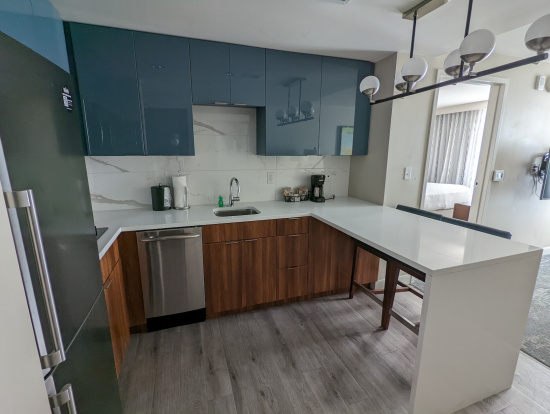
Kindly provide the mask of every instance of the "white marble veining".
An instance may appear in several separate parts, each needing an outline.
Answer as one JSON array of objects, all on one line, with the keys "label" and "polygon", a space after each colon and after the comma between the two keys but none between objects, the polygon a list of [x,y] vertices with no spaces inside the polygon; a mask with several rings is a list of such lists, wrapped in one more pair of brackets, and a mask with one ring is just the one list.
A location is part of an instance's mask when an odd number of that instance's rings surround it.
[{"label": "white marble veining", "polygon": [[[159,184],[171,184],[171,177],[180,173],[189,175],[190,205],[216,204],[220,194],[227,203],[229,180],[235,175],[241,183],[241,201],[265,201],[282,199],[282,187],[309,185],[310,175],[323,173],[327,176],[325,188],[327,195],[348,196],[350,156],[316,156],[270,157],[256,155],[256,110],[248,108],[194,106],[193,111],[196,156],[167,156],[85,157],[94,211],[147,207],[151,205],[150,187]],[[274,184],[267,184],[267,172],[274,172]]]}]

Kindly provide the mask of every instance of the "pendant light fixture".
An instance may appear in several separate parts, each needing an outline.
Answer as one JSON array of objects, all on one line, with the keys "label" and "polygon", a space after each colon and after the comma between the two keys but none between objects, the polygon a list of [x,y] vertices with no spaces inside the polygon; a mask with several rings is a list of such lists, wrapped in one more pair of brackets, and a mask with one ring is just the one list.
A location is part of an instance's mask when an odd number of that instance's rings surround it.
[{"label": "pendant light fixture", "polygon": [[[526,46],[538,54],[535,56],[481,71],[473,74],[474,65],[486,59],[493,53],[496,43],[496,39],[493,33],[485,28],[469,33],[473,4],[473,0],[469,0],[465,32],[465,36],[459,48],[450,53],[445,60],[444,65],[445,72],[454,79],[441,82],[414,90],[415,83],[421,80],[426,74],[428,67],[427,62],[422,58],[413,56],[416,27],[417,19],[428,13],[418,13],[423,9],[432,11],[437,4],[438,8],[447,2],[443,0],[424,0],[417,5],[403,14],[403,19],[413,19],[413,27],[411,43],[410,59],[404,65],[400,73],[395,77],[394,88],[403,93],[386,98],[374,101],[372,96],[375,92],[369,95],[371,99],[371,104],[378,104],[451,85],[460,83],[531,64],[535,64],[548,59],[550,47],[550,14],[542,17],[533,23],[526,33],[525,40]],[[361,91],[363,91],[363,83],[371,76],[361,82]]]},{"label": "pendant light fixture", "polygon": [[380,82],[378,78],[374,76],[368,76],[361,81],[359,90],[365,95],[368,96],[372,104],[374,102],[373,99],[373,95],[377,93],[380,87]]},{"label": "pendant light fixture", "polygon": [[479,29],[467,35],[462,42],[459,49],[460,58],[466,63],[468,63],[470,67],[470,72],[472,72],[474,65],[488,58],[494,51],[496,43],[495,35],[489,30],[485,29]]},{"label": "pendant light fixture", "polygon": [[420,57],[411,57],[403,66],[401,70],[401,75],[404,80],[408,83],[415,83],[421,81],[425,76],[427,72],[428,68],[428,63],[424,58]]},{"label": "pendant light fixture", "polygon": [[470,68],[468,63],[464,64],[460,56],[459,49],[456,49],[448,55],[444,62],[444,69],[447,74],[455,78],[459,77],[461,68],[463,65],[463,75],[468,75]]},{"label": "pendant light fixture", "polygon": [[397,90],[403,93],[407,91],[407,83],[403,78],[401,75],[401,73],[397,73],[395,79],[394,85]]},{"label": "pendant light fixture", "polygon": [[550,13],[540,18],[533,23],[528,30],[525,36],[525,44],[529,49],[541,54],[549,50],[550,50]]}]

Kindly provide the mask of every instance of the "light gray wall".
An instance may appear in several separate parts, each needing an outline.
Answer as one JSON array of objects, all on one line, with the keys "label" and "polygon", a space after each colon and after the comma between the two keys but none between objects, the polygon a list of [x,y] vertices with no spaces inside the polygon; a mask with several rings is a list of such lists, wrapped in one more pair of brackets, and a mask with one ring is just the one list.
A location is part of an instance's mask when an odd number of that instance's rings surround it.
[{"label": "light gray wall", "polygon": [[[434,92],[430,91],[403,99],[395,100],[393,106],[386,181],[385,190],[384,205],[395,207],[398,203],[416,207],[420,205],[421,190],[424,173],[424,167],[429,133]],[[435,83],[437,74],[437,60],[428,60],[429,68],[427,75],[417,88]],[[409,58],[408,54],[398,53],[396,70],[400,70],[403,65]],[[404,180],[404,167],[412,167],[412,180]]]},{"label": "light gray wall", "polygon": [[[505,169],[505,177],[502,182],[490,182],[488,201],[483,224],[509,230],[513,235],[513,239],[542,247],[550,246],[550,201],[540,201],[534,193],[532,177],[528,173],[534,159],[549,151],[550,145],[550,93],[546,91],[538,91],[534,89],[535,78],[539,75],[550,76],[550,64],[543,63],[536,65],[531,65],[494,75],[510,79],[507,96],[505,100],[501,131],[497,148],[494,169]],[[514,59],[496,55],[484,66],[504,64]]]},{"label": "light gray wall", "polygon": [[[360,199],[378,204],[384,204],[385,187],[390,131],[393,103],[390,102],[372,106],[368,154],[367,156],[355,156],[351,158],[349,186],[349,195]],[[394,82],[397,58],[397,54],[394,54],[376,63],[375,68],[375,74],[380,80],[381,86],[376,98],[382,98],[394,94]]]}]

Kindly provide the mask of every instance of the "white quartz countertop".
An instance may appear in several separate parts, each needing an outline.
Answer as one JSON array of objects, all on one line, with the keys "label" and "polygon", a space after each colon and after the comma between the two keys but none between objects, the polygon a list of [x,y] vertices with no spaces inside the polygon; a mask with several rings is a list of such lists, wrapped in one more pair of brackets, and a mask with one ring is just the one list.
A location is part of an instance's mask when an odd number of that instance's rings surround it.
[{"label": "white quartz countertop", "polygon": [[340,197],[323,203],[314,203],[309,201],[289,203],[280,201],[237,203],[236,207],[253,206],[260,210],[260,214],[248,216],[218,217],[213,214],[214,205],[193,206],[188,210],[171,210],[159,212],[148,209],[133,209],[102,211],[94,212],[96,227],[108,227],[107,231],[98,241],[99,257],[103,256],[121,232],[196,226],[225,223],[276,219],[292,217],[311,216],[429,275],[434,276],[482,266],[488,264],[510,260],[530,254],[541,255],[540,248],[493,236],[394,209],[373,204],[349,197]]}]

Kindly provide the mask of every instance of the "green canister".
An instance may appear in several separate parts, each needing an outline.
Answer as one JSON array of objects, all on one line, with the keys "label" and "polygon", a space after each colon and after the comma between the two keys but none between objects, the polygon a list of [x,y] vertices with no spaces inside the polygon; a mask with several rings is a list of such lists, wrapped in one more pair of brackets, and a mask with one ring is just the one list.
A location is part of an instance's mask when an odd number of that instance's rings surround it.
[{"label": "green canister", "polygon": [[158,184],[160,185],[151,187],[152,207],[154,211],[163,211],[171,209],[172,201],[171,191],[170,186]]}]

